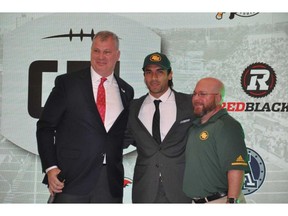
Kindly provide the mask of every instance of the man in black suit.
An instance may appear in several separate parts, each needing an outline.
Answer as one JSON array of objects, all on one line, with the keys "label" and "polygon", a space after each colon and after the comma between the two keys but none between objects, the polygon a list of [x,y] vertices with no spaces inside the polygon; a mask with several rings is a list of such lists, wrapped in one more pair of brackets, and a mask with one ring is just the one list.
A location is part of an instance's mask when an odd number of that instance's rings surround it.
[{"label": "man in black suit", "polygon": [[[193,121],[194,117],[192,110],[191,95],[178,92],[172,89],[173,85],[172,79],[173,73],[169,59],[162,53],[155,52],[149,55],[145,58],[143,66],[145,84],[149,90],[149,93],[131,102],[129,113],[128,127],[126,133],[125,146],[129,146],[129,144],[135,145],[137,149],[137,157],[134,172],[132,194],[132,203],[191,203],[192,200],[185,195],[182,189],[185,161],[184,153],[186,144],[185,139],[186,134]],[[160,122],[158,113],[156,118],[153,117],[158,105],[154,104],[159,99],[159,104]],[[161,127],[158,130],[152,128],[157,125]],[[158,131],[158,135],[154,135],[154,131]]]},{"label": "man in black suit", "polygon": [[[134,96],[134,91],[132,87],[114,73],[115,66],[120,57],[119,44],[119,39],[114,33],[107,31],[103,31],[97,33],[94,37],[91,49],[91,67],[77,72],[58,76],[55,80],[55,85],[47,100],[40,118],[37,124],[37,136],[38,148],[43,170],[46,174],[43,183],[48,184],[50,193],[56,203],[122,203],[123,197],[123,191],[124,171],[122,162],[124,130],[126,126],[128,118],[128,107],[130,102]],[[102,84],[102,99],[106,99],[104,111],[103,120],[101,118],[98,106],[97,95],[101,91],[97,88]],[[100,81],[104,77],[104,84]]]}]

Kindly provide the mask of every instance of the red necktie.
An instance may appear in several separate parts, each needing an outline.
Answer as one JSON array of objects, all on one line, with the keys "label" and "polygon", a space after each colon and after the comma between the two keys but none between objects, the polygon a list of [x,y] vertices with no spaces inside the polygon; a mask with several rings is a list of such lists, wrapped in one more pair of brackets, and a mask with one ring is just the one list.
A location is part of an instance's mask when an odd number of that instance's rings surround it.
[{"label": "red necktie", "polygon": [[105,89],[103,83],[104,85],[104,82],[108,79],[104,77],[103,78],[102,76],[101,81],[98,87],[97,100],[96,104],[102,120],[104,124],[105,116],[106,108],[106,104]]}]

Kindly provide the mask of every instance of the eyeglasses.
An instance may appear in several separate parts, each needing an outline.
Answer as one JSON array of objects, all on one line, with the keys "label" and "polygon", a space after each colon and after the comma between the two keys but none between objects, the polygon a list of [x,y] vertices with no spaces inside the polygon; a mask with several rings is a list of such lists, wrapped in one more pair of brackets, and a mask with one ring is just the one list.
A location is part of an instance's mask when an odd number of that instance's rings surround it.
[{"label": "eyeglasses", "polygon": [[209,95],[217,95],[220,93],[211,93],[201,92],[197,93],[195,92],[191,95],[194,97],[198,95],[198,97],[203,98]]}]

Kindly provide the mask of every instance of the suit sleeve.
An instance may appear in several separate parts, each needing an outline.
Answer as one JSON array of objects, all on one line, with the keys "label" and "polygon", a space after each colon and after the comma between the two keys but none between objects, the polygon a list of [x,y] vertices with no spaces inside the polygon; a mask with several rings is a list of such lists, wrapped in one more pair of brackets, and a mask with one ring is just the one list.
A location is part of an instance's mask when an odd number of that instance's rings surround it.
[{"label": "suit sleeve", "polygon": [[130,121],[131,109],[133,102],[134,94],[134,90],[131,86],[130,93],[130,95],[128,105],[128,111],[129,115],[128,116],[128,120],[124,136],[123,147],[125,149],[129,147],[130,145],[134,145],[135,147],[135,140],[134,140],[131,128]]},{"label": "suit sleeve", "polygon": [[129,147],[131,145],[136,146],[136,143],[133,137],[131,129],[129,123],[129,119],[128,122],[125,132],[125,134],[123,144],[123,148],[125,149]]},{"label": "suit sleeve", "polygon": [[58,123],[62,117],[65,111],[65,90],[64,85],[61,78],[63,76],[58,76],[55,80],[55,85],[46,102],[43,110],[41,114],[40,118],[37,123],[36,138],[37,138],[38,152],[41,160],[43,173],[49,167],[57,165],[57,161],[55,143],[55,135]]}]

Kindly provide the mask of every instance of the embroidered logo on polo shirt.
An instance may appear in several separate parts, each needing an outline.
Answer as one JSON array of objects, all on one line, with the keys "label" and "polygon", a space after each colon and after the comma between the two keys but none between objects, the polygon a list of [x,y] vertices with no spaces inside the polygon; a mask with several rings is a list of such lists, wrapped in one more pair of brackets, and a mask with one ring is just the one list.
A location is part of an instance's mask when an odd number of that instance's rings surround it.
[{"label": "embroidered logo on polo shirt", "polygon": [[241,155],[237,157],[236,161],[231,163],[231,165],[239,165],[248,166],[247,162],[245,162],[245,161]]},{"label": "embroidered logo on polo shirt", "polygon": [[202,140],[207,140],[209,136],[209,135],[207,131],[202,131],[204,132],[201,132],[199,137],[201,141]]}]

